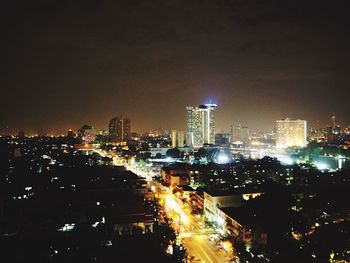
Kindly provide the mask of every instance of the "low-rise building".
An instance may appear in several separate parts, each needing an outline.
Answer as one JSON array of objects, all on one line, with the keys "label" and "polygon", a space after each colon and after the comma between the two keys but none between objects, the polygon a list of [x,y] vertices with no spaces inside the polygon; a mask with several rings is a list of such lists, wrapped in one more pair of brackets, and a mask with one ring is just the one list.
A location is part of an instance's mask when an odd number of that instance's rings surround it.
[{"label": "low-rise building", "polygon": [[237,189],[222,191],[216,191],[216,190],[204,192],[204,210],[206,218],[210,221],[216,222],[220,225],[223,225],[223,218],[220,214],[220,209],[222,208],[235,207],[239,207],[243,204],[245,200],[259,196],[263,194],[263,192],[252,189],[243,188],[241,189]]},{"label": "low-rise building", "polygon": [[223,218],[225,226],[224,231],[229,235],[239,240],[246,245],[247,248],[255,247],[260,246],[267,246],[267,233],[264,229],[260,222],[254,215],[249,213],[244,209],[229,207],[231,208],[221,208],[219,212],[220,216]]}]

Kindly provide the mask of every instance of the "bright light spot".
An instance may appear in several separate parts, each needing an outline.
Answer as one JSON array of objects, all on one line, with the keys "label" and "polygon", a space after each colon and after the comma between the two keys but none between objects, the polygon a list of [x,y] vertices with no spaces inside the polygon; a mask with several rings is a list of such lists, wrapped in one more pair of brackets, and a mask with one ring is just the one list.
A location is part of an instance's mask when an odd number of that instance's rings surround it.
[{"label": "bright light spot", "polygon": [[220,154],[218,158],[218,162],[221,163],[227,163],[229,159],[228,160],[228,156],[224,154]]},{"label": "bright light spot", "polygon": [[190,221],[187,215],[182,211],[181,210],[180,215],[181,222],[187,225],[189,222]]},{"label": "bright light spot", "polygon": [[173,158],[169,157],[168,157],[164,160],[167,162],[173,162],[175,160]]},{"label": "bright light spot", "polygon": [[71,224],[66,224],[62,227],[57,230],[59,231],[63,231],[61,232],[69,231],[73,230],[75,226],[75,224],[73,223]]},{"label": "bright light spot", "polygon": [[175,200],[171,195],[167,195],[166,197],[165,204],[168,208],[173,210],[178,214],[180,219],[182,223],[187,224],[188,224],[190,220],[189,219],[185,212],[183,211],[181,207]]},{"label": "bright light spot", "polygon": [[217,215],[216,220],[219,225],[223,225],[225,222],[225,221],[222,217],[218,216]]},{"label": "bright light spot", "polygon": [[315,164],[318,170],[324,170],[328,169],[328,165],[324,163],[322,163],[316,162]]},{"label": "bright light spot", "polygon": [[223,229],[221,228],[219,228],[218,231],[221,235],[224,235],[225,233]]},{"label": "bright light spot", "polygon": [[222,241],[222,246],[227,252],[231,254],[233,252],[233,248],[232,243],[228,241],[224,241],[223,243]]},{"label": "bright light spot", "polygon": [[293,159],[288,156],[280,156],[278,157],[277,157],[280,162],[287,165],[291,165],[295,163],[294,162]]},{"label": "bright light spot", "polygon": [[170,254],[171,256],[173,253],[173,247],[170,243],[170,245],[168,245],[168,247],[166,251],[166,253]]}]

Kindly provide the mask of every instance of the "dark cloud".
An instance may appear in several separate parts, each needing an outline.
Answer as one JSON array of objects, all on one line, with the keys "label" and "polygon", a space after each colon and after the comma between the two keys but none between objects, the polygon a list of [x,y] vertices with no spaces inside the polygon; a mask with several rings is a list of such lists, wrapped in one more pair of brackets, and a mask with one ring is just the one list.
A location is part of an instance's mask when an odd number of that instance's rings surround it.
[{"label": "dark cloud", "polygon": [[217,114],[218,129],[227,129],[230,123],[241,122],[253,127],[270,128],[277,117],[288,116],[326,123],[331,113],[336,112],[342,124],[350,124],[346,107],[350,80],[348,76],[350,58],[348,29],[349,23],[344,1],[260,1],[256,0],[178,1],[105,1],[101,0],[79,1],[14,1],[4,4],[1,13],[3,40],[0,45],[3,52],[0,84],[3,88],[0,123],[2,131],[8,125],[13,132],[21,129],[32,131],[38,130],[59,131],[89,123],[101,128],[106,127],[109,119],[120,114],[128,115],[132,120],[133,129],[138,130],[161,127],[185,128],[185,106],[198,104],[211,98],[219,103]]}]

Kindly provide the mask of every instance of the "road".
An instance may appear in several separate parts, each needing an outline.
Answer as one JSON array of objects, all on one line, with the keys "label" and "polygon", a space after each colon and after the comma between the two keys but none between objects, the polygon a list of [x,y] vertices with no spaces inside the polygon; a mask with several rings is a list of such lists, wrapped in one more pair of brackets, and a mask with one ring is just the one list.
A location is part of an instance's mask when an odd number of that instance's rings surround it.
[{"label": "road", "polygon": [[191,210],[189,202],[182,202],[183,196],[179,197],[172,193],[172,192],[169,188],[160,186],[160,185],[156,183],[160,198],[163,199],[164,209],[168,217],[172,219],[172,225],[179,233],[178,237],[187,250],[189,256],[199,260],[191,262],[212,263],[217,263],[230,262],[228,252],[221,250],[220,252],[217,248],[219,247],[214,242],[210,242],[209,237],[213,232],[203,228],[204,219],[201,217],[195,216],[191,214]]},{"label": "road", "polygon": [[[180,197],[175,195],[169,187],[165,187],[154,181],[152,183],[155,193],[157,193],[162,202],[165,211],[168,217],[173,219],[173,225],[174,229],[178,230],[180,242],[184,245],[187,250],[188,255],[195,259],[188,262],[215,263],[219,263],[230,262],[228,253],[225,251],[220,251],[217,249],[217,245],[209,240],[210,231],[203,229],[203,217],[199,218],[192,215],[191,212],[191,208],[189,202],[182,202],[183,196]],[[116,157],[112,156],[115,164],[116,164]],[[134,171],[130,165],[128,168]]]},{"label": "road", "polygon": [[208,237],[201,235],[197,236],[194,236],[186,238],[184,238],[184,242],[183,242],[189,254],[200,260],[199,262],[212,263],[216,263],[229,262],[228,257],[225,252],[220,252],[215,249],[214,245],[211,244],[208,238]]}]

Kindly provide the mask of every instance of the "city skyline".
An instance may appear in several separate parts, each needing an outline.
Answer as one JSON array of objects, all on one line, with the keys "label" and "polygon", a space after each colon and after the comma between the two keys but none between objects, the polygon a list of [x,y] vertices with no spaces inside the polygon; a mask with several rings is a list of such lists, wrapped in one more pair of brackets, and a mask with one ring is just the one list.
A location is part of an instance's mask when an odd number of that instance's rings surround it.
[{"label": "city skyline", "polygon": [[116,3],[105,1],[75,1],[74,5],[64,1],[58,3],[39,0],[35,1],[12,1],[5,3],[1,11],[5,29],[1,48],[7,52],[3,55],[1,86],[3,90],[1,107],[0,132],[17,133],[20,129],[32,133],[61,133],[69,129],[77,129],[86,123],[102,128],[107,128],[107,122],[117,114],[127,115],[133,122],[133,130],[138,132],[155,128],[186,129],[184,107],[208,102],[212,98],[220,107],[216,115],[216,130],[229,130],[231,123],[242,123],[254,129],[272,129],[275,120],[287,117],[305,119],[314,127],[318,120],[322,126],[328,124],[330,116],[335,111],[339,124],[348,126],[350,122],[347,106],[349,79],[349,50],[350,38],[347,32],[349,19],[342,3],[331,5],[323,1],[309,1],[301,5],[295,1],[276,2],[271,0],[261,3],[257,1],[204,1],[200,4],[190,1],[132,1],[120,1]]},{"label": "city skyline", "polygon": [[[91,125],[95,127],[97,131],[109,131],[109,123],[112,117],[106,117],[106,122],[100,125],[96,125],[92,121],[84,123],[79,123],[73,127],[64,125],[56,129],[45,129],[39,128],[25,129],[25,127],[21,127],[16,130],[9,127],[5,127],[2,129],[0,129],[0,134],[7,135],[15,135],[19,133],[19,132],[23,132],[27,135],[64,135],[70,130],[74,131],[78,131],[82,125]],[[247,125],[248,121],[243,119],[243,120],[238,121],[238,119],[224,125],[224,129],[220,121],[222,116],[216,112],[215,117],[215,133],[226,132],[232,133],[232,125],[242,125],[247,126],[252,131],[258,131],[267,132],[275,130],[275,125],[276,121],[286,119],[288,118],[293,119],[303,119],[297,116],[293,118],[291,115],[284,115],[280,117],[273,120],[269,120],[263,127],[258,127],[251,122],[251,125]],[[169,132],[172,130],[187,130],[186,118],[186,107],[184,108],[182,124],[183,125],[175,127],[172,123],[167,127],[155,126],[147,128],[143,128],[138,125],[133,120],[133,126],[130,132],[142,133],[146,132],[157,131],[161,131],[168,130]],[[334,112],[328,116],[328,120],[326,119],[324,123],[318,121],[314,121],[306,120],[308,123],[308,129],[318,129],[316,128],[324,129],[328,127],[332,127],[333,123],[333,117],[337,116]],[[350,125],[342,121],[337,118],[335,123],[343,128],[350,126]],[[117,113],[111,116],[119,115],[123,117],[123,113],[122,115]],[[138,128],[133,128],[136,126]]]},{"label": "city skyline", "polygon": [[1,42],[0,85],[1,89],[0,120],[0,236],[2,247],[1,262],[54,262],[58,263],[83,262],[108,263],[116,262],[209,263],[316,263],[350,263],[350,209],[348,198],[350,183],[350,116],[349,112],[350,60],[350,19],[347,0],[122,0],[3,0],[0,10]]}]

